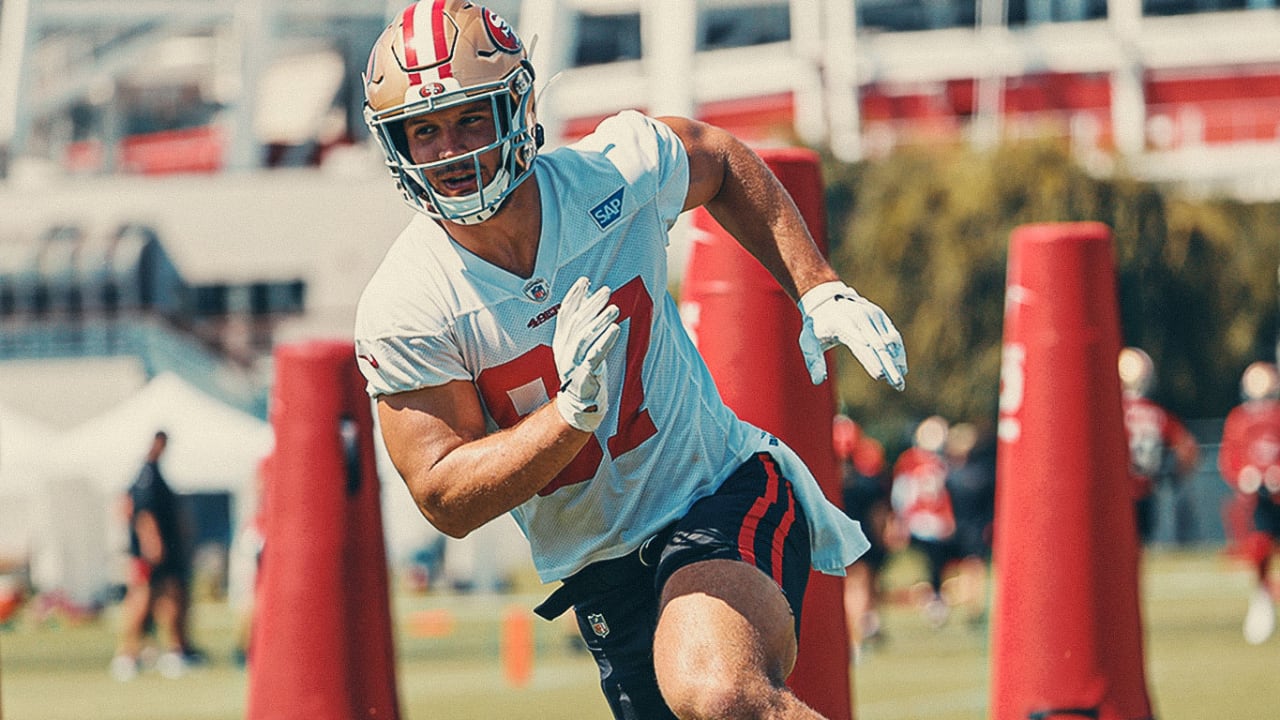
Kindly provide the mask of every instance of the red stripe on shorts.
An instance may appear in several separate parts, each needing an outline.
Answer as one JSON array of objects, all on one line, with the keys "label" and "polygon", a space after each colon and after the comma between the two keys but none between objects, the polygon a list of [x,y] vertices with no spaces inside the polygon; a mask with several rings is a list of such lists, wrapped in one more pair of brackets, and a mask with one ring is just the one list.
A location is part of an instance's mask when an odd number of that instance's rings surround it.
[{"label": "red stripe on shorts", "polygon": [[[743,521],[738,540],[739,552],[745,562],[756,565],[755,543],[759,530],[760,522],[771,506],[782,502],[782,487],[775,463],[768,456],[759,456],[766,473],[767,481],[766,490],[755,502]],[[784,539],[795,519],[794,506],[789,506],[770,542],[771,554],[771,572],[776,583],[782,586],[782,556]]]},{"label": "red stripe on shorts", "polygon": [[[787,509],[780,521],[776,532],[772,540],[772,574],[775,581],[779,586],[783,586],[782,572],[783,568],[783,553],[785,540],[789,533],[795,521],[795,498],[792,494],[791,502],[787,504]],[[779,483],[779,493],[778,502],[782,503],[782,487]]]}]

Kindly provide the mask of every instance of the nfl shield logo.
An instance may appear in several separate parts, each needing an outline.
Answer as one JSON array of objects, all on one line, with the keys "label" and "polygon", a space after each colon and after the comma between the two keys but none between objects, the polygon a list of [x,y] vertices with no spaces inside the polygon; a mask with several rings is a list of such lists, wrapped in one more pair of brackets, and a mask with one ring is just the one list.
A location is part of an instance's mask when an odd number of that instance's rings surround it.
[{"label": "nfl shield logo", "polygon": [[547,281],[541,278],[534,278],[527,281],[523,288],[524,294],[530,299],[536,302],[544,302],[549,296],[549,289]]},{"label": "nfl shield logo", "polygon": [[594,633],[600,638],[604,638],[609,634],[610,630],[605,618],[602,614],[590,614],[587,618]]}]

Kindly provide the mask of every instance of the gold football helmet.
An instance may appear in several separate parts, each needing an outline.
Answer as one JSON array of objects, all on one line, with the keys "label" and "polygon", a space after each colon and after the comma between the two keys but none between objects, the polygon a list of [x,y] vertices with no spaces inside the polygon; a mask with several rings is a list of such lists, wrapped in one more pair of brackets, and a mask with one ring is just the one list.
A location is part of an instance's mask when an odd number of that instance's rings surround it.
[{"label": "gold football helmet", "polygon": [[1125,347],[1120,352],[1118,359],[1118,369],[1122,390],[1131,396],[1144,397],[1150,392],[1154,384],[1155,376],[1154,362],[1146,352],[1136,347]]},{"label": "gold football helmet", "polygon": [[[387,165],[408,205],[432,217],[462,224],[477,224],[493,216],[507,197],[531,173],[538,147],[542,144],[542,132],[535,119],[533,96],[534,73],[521,40],[505,20],[485,7],[463,0],[422,0],[402,10],[374,43],[364,76],[366,122],[384,152]],[[460,155],[436,162],[416,163],[410,155],[404,120],[452,106],[486,100],[493,115],[496,136],[487,144]],[[476,193],[450,197],[433,187],[427,176],[432,170],[471,161],[479,184]],[[481,157],[488,152],[499,152],[500,161],[492,179],[482,175]]]},{"label": "gold football helmet", "polygon": [[1247,401],[1267,399],[1280,399],[1280,372],[1275,364],[1263,361],[1255,361],[1245,368],[1241,380],[1241,395],[1243,400]]}]

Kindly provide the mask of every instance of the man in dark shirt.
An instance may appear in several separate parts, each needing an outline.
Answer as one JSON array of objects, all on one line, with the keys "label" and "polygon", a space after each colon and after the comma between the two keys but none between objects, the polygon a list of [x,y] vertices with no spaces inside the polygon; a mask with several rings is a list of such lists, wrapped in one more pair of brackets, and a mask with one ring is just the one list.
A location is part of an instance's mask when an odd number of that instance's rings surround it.
[{"label": "man in dark shirt", "polygon": [[945,448],[948,468],[945,483],[951,501],[956,523],[955,550],[957,564],[955,604],[965,611],[969,626],[983,629],[986,619],[988,574],[993,536],[996,471],[996,437],[982,424],[963,422],[955,425],[949,431]]},{"label": "man in dark shirt", "polygon": [[187,635],[188,588],[190,569],[184,535],[185,529],[178,496],[171,489],[160,472],[159,461],[167,446],[167,434],[162,431],[156,433],[142,469],[128,490],[126,500],[130,539],[129,544],[130,562],[127,592],[121,607],[122,627],[116,654],[111,663],[111,674],[121,682],[137,676],[149,616],[153,616],[167,643],[167,650],[156,659],[156,668],[167,677],[181,676],[190,665],[201,659],[201,654],[192,648]]}]

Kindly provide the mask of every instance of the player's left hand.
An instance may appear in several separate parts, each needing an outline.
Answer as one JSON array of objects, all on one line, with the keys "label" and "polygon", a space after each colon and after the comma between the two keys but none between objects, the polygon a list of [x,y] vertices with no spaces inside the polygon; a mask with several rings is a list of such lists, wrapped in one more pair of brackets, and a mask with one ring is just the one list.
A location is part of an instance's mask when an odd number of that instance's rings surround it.
[{"label": "player's left hand", "polygon": [[824,351],[841,344],[846,345],[872,378],[882,379],[899,391],[904,389],[907,370],[906,354],[901,335],[885,312],[878,306],[859,295],[854,289],[837,280],[818,285],[806,292],[799,302],[804,323],[798,340],[814,385],[819,384],[828,377]]},{"label": "player's left hand", "polygon": [[617,321],[619,310],[616,305],[607,304],[611,296],[611,289],[605,285],[592,292],[588,278],[580,277],[570,288],[559,308],[552,344],[553,355],[562,384],[555,400],[558,409],[568,425],[585,432],[594,432],[600,424],[606,411],[607,401],[603,380],[606,371],[605,356],[617,341],[620,331]]}]

